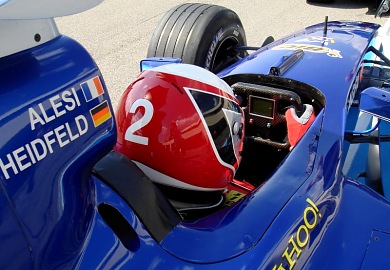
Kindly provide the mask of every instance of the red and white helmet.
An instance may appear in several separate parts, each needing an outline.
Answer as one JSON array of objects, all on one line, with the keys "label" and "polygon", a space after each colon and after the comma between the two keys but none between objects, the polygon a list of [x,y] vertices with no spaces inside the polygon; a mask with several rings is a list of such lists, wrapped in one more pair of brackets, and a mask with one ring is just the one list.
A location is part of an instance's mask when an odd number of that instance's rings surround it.
[{"label": "red and white helmet", "polygon": [[223,191],[232,179],[241,159],[240,155],[243,145],[244,116],[231,88],[222,80],[212,73],[202,68],[193,65],[183,64],[169,64],[142,72],[136,81],[131,84],[122,96],[117,113],[118,138],[115,150],[122,153],[134,161],[152,181],[172,187],[195,191]]}]

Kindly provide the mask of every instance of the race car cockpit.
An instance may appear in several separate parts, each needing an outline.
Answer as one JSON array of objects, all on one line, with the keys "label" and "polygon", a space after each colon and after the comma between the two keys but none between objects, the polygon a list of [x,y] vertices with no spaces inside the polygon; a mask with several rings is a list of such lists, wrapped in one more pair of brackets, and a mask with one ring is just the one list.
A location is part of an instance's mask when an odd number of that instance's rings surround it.
[{"label": "race car cockpit", "polygon": [[151,69],[146,68],[123,94],[117,113],[118,138],[115,150],[130,158],[163,192],[184,218],[195,218],[232,204],[266,181],[291,151],[315,120],[325,103],[322,93],[313,87],[304,83],[270,75],[248,74],[233,75],[220,79],[215,74],[194,65],[169,63],[169,59],[158,59]]}]

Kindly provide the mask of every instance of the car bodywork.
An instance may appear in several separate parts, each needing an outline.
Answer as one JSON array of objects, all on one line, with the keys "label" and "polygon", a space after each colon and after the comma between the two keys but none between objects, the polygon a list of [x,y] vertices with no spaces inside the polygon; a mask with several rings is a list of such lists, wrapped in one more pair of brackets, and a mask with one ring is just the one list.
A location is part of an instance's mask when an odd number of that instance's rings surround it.
[{"label": "car bodywork", "polygon": [[[91,269],[135,268],[190,269],[214,268],[219,269],[342,269],[375,269],[389,265],[390,227],[388,216],[390,209],[389,170],[386,166],[389,123],[383,120],[376,126],[377,117],[386,118],[386,90],[390,70],[380,55],[387,52],[386,46],[388,27],[369,23],[343,21],[315,25],[263,47],[217,74],[230,85],[240,82],[263,84],[277,89],[294,88],[304,101],[312,103],[316,109],[316,120],[292,151],[275,147],[276,152],[284,152],[276,167],[259,179],[257,188],[232,205],[196,220],[183,220],[158,189],[125,157],[111,151],[116,139],[114,113],[102,75],[88,52],[74,40],[55,32],[49,40],[21,51],[3,54],[0,60],[1,101],[0,123],[2,138],[0,143],[1,227],[1,268],[46,269],[80,268]],[[376,116],[372,116],[374,109],[369,107],[379,100],[384,102]],[[372,114],[364,114],[359,108],[360,96],[365,97],[365,109]],[[250,155],[261,169],[263,160]],[[286,60],[298,56],[292,65],[285,66]],[[256,166],[249,161],[248,167]]]}]

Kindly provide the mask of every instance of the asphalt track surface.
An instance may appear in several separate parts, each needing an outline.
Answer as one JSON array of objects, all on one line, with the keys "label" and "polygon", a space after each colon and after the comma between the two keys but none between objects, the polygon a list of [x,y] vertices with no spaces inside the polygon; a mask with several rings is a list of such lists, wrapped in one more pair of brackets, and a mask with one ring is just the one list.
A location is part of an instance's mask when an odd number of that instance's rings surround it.
[{"label": "asphalt track surface", "polygon": [[364,21],[384,24],[388,17],[374,18],[375,11],[374,0],[337,0],[332,4],[309,4],[304,0],[255,0],[251,1],[229,0],[202,1],[152,0],[136,1],[132,0],[106,0],[98,6],[82,13],[56,19],[60,32],[77,40],[90,52],[100,68],[115,110],[122,93],[127,87],[139,74],[139,61],[146,56],[148,45],[154,29],[163,15],[171,8],[177,5],[188,2],[199,2],[220,5],[231,9],[239,15],[245,29],[248,46],[259,46],[267,36],[272,35],[275,39],[283,37],[307,26],[322,22],[327,15],[330,20],[347,20]]}]

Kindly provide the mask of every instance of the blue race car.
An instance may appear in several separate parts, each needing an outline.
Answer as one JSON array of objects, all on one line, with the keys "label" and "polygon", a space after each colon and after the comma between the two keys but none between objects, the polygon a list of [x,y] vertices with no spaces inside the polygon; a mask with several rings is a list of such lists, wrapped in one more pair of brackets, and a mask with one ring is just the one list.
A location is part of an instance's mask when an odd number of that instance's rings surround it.
[{"label": "blue race car", "polygon": [[[258,48],[247,46],[244,30],[238,17],[233,11],[219,6],[203,4],[184,4],[170,10],[159,23],[150,43],[147,58],[141,61],[142,74],[126,89],[115,114],[101,72],[88,52],[76,41],[59,33],[52,18],[80,12],[99,4],[99,0],[74,1],[38,0],[32,5],[23,0],[0,1],[0,30],[3,35],[0,50],[1,111],[0,116],[0,178],[1,192],[0,269],[350,269],[386,269],[390,263],[390,183],[390,170],[386,165],[389,153],[390,117],[389,81],[390,77],[389,36],[390,22],[383,25],[349,21],[325,21],[277,41],[269,38]],[[384,0],[378,12],[379,16],[388,2]]]}]

